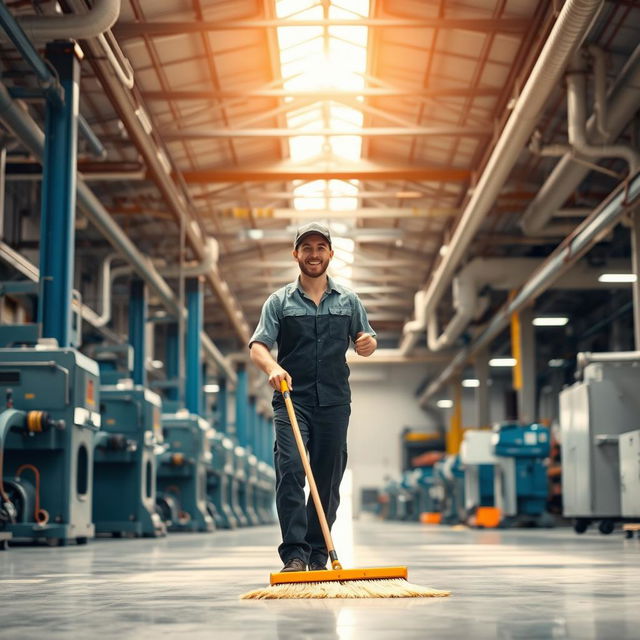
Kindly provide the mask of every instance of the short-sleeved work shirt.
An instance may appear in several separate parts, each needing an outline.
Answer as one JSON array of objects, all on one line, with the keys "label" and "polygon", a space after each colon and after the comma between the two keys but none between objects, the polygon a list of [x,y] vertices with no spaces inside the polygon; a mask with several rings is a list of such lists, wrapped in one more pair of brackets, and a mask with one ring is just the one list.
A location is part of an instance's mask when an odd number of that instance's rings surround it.
[{"label": "short-sleeved work shirt", "polygon": [[[283,287],[271,295],[264,304],[259,322],[249,344],[260,342],[270,349],[277,343],[278,347],[277,361],[292,377],[292,396],[295,401],[308,406],[329,406],[350,403],[349,372],[345,356],[350,339],[354,341],[358,333],[363,332],[376,336],[368,321],[366,312],[356,293],[334,282],[329,276],[326,289],[318,306],[305,294],[298,280]],[[277,391],[275,397],[281,396]]]}]

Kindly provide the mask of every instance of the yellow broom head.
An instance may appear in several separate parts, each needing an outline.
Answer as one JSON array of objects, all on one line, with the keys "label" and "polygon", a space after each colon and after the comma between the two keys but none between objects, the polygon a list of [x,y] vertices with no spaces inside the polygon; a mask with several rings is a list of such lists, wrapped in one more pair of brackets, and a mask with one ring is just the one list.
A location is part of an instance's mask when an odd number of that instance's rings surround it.
[{"label": "yellow broom head", "polygon": [[407,567],[384,567],[382,568],[326,570],[317,571],[272,573],[269,587],[252,591],[243,595],[240,599],[267,599],[356,598],[395,598],[418,597],[444,597],[450,595],[450,592],[437,590],[412,584],[407,581]]}]

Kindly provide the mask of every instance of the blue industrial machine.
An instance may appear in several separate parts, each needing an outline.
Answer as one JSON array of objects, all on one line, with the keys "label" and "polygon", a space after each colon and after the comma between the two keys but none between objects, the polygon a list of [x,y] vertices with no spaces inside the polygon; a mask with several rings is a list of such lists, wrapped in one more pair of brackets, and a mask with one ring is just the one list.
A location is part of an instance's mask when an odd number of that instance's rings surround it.
[{"label": "blue industrial machine", "polygon": [[207,494],[215,507],[215,523],[218,528],[233,529],[237,527],[239,523],[232,507],[231,486],[234,474],[234,465],[233,444],[231,440],[222,433],[216,431],[211,434],[209,439],[212,457],[207,476]]},{"label": "blue industrial machine", "polygon": [[493,450],[493,434],[490,430],[478,429],[466,429],[464,435],[460,450],[460,464],[464,474],[464,503],[467,516],[474,514],[479,507],[494,507],[494,466],[496,459]]},{"label": "blue industrial machine", "polygon": [[552,522],[545,515],[546,502],[548,497],[548,482],[544,460],[548,457],[550,450],[550,433],[547,427],[536,423],[524,425],[513,423],[506,423],[495,426],[492,440],[494,453],[496,460],[494,467],[494,478],[496,505],[501,511],[504,525],[513,524],[530,524],[548,525]]},{"label": "blue industrial machine", "polygon": [[170,531],[213,531],[214,522],[207,508],[207,495],[206,491],[207,475],[206,469],[210,465],[211,455],[209,448],[209,424],[205,419],[186,410],[180,410],[175,413],[162,415],[163,438],[169,448],[158,457],[157,490],[157,502],[162,519],[166,522]]},{"label": "blue industrial machine", "polygon": [[441,460],[435,463],[433,469],[434,482],[431,491],[435,504],[434,510],[441,513],[441,523],[446,524],[457,524],[466,521],[464,482],[464,472],[459,455],[447,455]]},{"label": "blue industrial machine", "polygon": [[118,537],[124,535],[152,537],[166,535],[166,527],[156,512],[156,496],[157,454],[162,452],[161,400],[159,396],[145,387],[134,383],[130,376],[133,372],[133,348],[127,344],[97,349],[96,356],[100,367],[102,430],[95,436],[93,519],[97,533],[107,533]]},{"label": "blue industrial machine", "polygon": [[14,539],[33,541],[43,540],[52,545],[63,545],[73,540],[82,545],[95,534],[92,519],[92,496],[93,446],[94,433],[101,427],[98,367],[96,363],[72,348],[59,348],[41,343],[35,347],[7,348],[0,349],[0,397],[4,398],[5,409],[0,413],[0,529],[13,535]]}]

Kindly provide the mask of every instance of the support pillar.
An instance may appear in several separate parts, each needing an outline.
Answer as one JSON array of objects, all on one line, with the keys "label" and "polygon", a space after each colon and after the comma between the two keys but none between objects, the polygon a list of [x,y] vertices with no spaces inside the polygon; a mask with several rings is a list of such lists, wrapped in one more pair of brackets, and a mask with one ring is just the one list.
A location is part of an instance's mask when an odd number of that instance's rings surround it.
[{"label": "support pillar", "polygon": [[477,423],[479,428],[486,428],[490,426],[490,417],[489,368],[488,363],[489,355],[487,349],[483,349],[477,353],[474,363],[474,367],[476,376],[479,381],[479,385],[476,390],[477,412]]},{"label": "support pillar", "polygon": [[216,407],[218,419],[217,424],[217,430],[223,433],[227,433],[227,428],[228,414],[227,405],[228,399],[227,382],[225,377],[220,377],[218,382],[219,386],[219,390],[217,398]]},{"label": "support pillar", "polygon": [[237,373],[237,380],[235,397],[236,413],[236,437],[239,445],[246,448],[248,443],[247,421],[248,419],[248,387],[246,367],[244,363],[239,363]]},{"label": "support pillar", "polygon": [[632,286],[633,306],[634,333],[635,349],[640,351],[640,210],[636,210],[631,217],[631,223],[632,271],[636,275],[636,279]]},{"label": "support pillar", "polygon": [[518,417],[520,422],[527,423],[535,422],[537,416],[536,405],[535,329],[532,323],[533,317],[533,311],[531,307],[523,308],[518,314],[513,314],[511,324],[511,336],[513,357],[517,360],[513,372],[513,385],[518,395]]},{"label": "support pillar", "polygon": [[166,326],[165,358],[165,362],[167,379],[177,384],[166,389],[166,396],[168,400],[177,405],[179,398],[179,390],[177,386],[179,373],[178,372],[179,366],[178,331],[178,327],[177,323],[173,322]]},{"label": "support pillar", "polygon": [[134,353],[133,378],[134,384],[145,386],[147,385],[146,361],[146,343],[145,334],[148,305],[147,294],[145,283],[141,280],[136,278],[131,281],[130,290],[129,313],[129,343],[133,347]]},{"label": "support pillar", "polygon": [[57,41],[46,45],[46,56],[55,69],[58,78],[64,90],[64,104],[60,105],[50,98],[46,104],[45,144],[43,160],[43,173],[41,197],[40,262],[41,294],[38,313],[38,319],[42,326],[42,337],[55,338],[61,347],[67,347],[71,345],[73,272],[75,241],[75,227],[78,101],[79,103],[79,61],[80,49],[71,41]]},{"label": "support pillar", "polygon": [[451,384],[451,392],[453,400],[453,407],[451,415],[449,430],[446,435],[446,444],[447,454],[454,455],[459,453],[463,435],[462,420],[462,387],[459,379],[454,379]]},{"label": "support pillar", "polygon": [[186,370],[185,405],[189,412],[198,415],[202,415],[202,389],[203,385],[202,372],[202,349],[200,335],[203,324],[203,287],[200,278],[189,278],[186,282],[187,304],[188,313],[186,337]]}]

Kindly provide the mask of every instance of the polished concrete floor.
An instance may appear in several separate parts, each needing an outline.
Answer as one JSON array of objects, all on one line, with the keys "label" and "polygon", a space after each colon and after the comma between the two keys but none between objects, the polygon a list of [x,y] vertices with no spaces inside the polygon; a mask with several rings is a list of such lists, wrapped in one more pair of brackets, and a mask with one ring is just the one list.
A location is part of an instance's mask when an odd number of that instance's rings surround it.
[{"label": "polished concrete floor", "polygon": [[601,639],[640,638],[640,540],[626,540],[618,533],[605,537],[596,532],[578,536],[571,530],[459,530],[415,524],[360,521],[337,532],[344,562],[357,566],[408,565],[410,582],[451,590],[452,596],[444,599],[239,601],[241,593],[267,583],[269,571],[279,568],[275,551],[279,534],[274,526],[208,534],[174,534],[164,540],[100,539],[78,548],[14,547],[0,554],[0,638],[88,639],[93,637],[143,640],[156,638],[293,639],[343,640],[452,638]]}]

